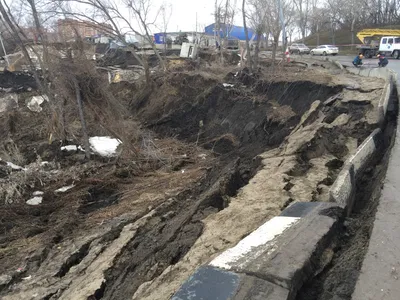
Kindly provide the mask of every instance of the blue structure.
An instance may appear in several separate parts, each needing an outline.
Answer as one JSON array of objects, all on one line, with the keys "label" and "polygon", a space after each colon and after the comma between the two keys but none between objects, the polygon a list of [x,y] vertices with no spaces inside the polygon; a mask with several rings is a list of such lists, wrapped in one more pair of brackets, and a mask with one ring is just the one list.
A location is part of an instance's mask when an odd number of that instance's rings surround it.
[{"label": "blue structure", "polygon": [[[220,24],[220,30],[219,34],[221,38],[225,38],[227,34],[229,40],[230,39],[237,39],[243,41],[247,40],[246,39],[246,35],[245,34],[244,27],[237,26],[233,25],[224,24]],[[215,23],[205,27],[205,33],[208,35],[214,35],[215,31]],[[251,37],[255,34],[253,29],[249,28],[248,29],[248,37],[250,41]],[[258,37],[257,35],[254,39],[254,40],[258,40],[258,38],[265,39],[263,36]]]},{"label": "blue structure", "polygon": [[164,44],[167,38],[164,33],[157,33],[155,34],[154,35],[154,42],[157,44]]}]

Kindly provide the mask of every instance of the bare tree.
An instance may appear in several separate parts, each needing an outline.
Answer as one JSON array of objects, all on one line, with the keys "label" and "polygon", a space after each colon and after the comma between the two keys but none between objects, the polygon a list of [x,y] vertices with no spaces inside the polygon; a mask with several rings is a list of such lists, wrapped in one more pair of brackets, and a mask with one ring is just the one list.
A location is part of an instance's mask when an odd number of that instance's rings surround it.
[{"label": "bare tree", "polygon": [[247,56],[247,60],[246,61],[250,71],[251,74],[253,70],[253,65],[252,61],[250,45],[249,38],[248,34],[249,35],[247,26],[246,21],[246,9],[245,11],[246,4],[246,0],[243,0],[242,3],[242,7],[243,23],[246,41]]},{"label": "bare tree", "polygon": [[298,22],[297,22],[301,32],[301,36],[304,44],[304,39],[306,36],[306,31],[308,23],[308,18],[310,11],[310,0],[293,0],[293,2],[296,8],[298,17]]},{"label": "bare tree", "polygon": [[233,28],[233,24],[236,12],[236,0],[223,0],[220,2],[217,0],[215,2],[215,9],[214,13],[215,21],[215,37],[220,49],[220,57],[222,64],[224,61],[224,50],[228,45],[230,35]]},{"label": "bare tree", "polygon": [[169,41],[169,39],[167,37],[167,30],[168,26],[172,13],[172,5],[165,2],[162,4],[160,11],[162,22],[163,41],[164,45],[164,56],[166,56],[167,48],[167,44]]},{"label": "bare tree", "polygon": [[32,60],[26,47],[22,37],[24,34],[15,22],[13,16],[9,7],[8,7],[6,2],[0,2],[0,12],[2,16],[2,19],[4,23],[10,31],[16,42],[21,48],[24,57],[28,63],[29,67],[33,74],[36,82],[40,89],[43,91],[45,90],[44,86],[43,86],[39,75],[37,71],[36,66]]},{"label": "bare tree", "polygon": [[[281,34],[282,30],[280,17],[279,12],[279,8],[275,0],[265,0],[269,8],[269,12],[266,19],[267,21],[267,25],[272,35],[273,41],[272,40],[273,45],[272,58],[273,64],[275,63],[276,55],[277,48],[279,43],[279,38]],[[282,9],[284,17],[285,27],[286,27],[293,22],[293,8],[292,1],[288,0],[281,0]],[[284,44],[287,41],[283,41]]]},{"label": "bare tree", "polygon": [[267,14],[269,13],[269,9],[266,5],[265,0],[249,0],[249,11],[248,16],[250,23],[251,27],[255,30],[255,33],[257,38],[256,40],[253,61],[255,67],[258,66],[259,59],[260,45],[262,38],[265,33],[269,33],[269,29],[267,23]]},{"label": "bare tree", "polygon": [[[162,69],[166,71],[166,66],[156,46],[151,33],[150,26],[155,24],[155,20],[149,20],[151,8],[151,0],[145,0],[136,1],[128,0],[121,0],[125,6],[125,10],[120,6],[120,1],[114,0],[53,0],[58,2],[58,7],[61,15],[70,16],[83,21],[88,21],[103,26],[105,22],[109,23],[111,27],[108,33],[113,36],[126,45],[136,59],[143,67],[145,72],[146,82],[150,84],[150,73],[149,66],[146,59],[141,57],[136,53],[135,49],[128,44],[122,31],[123,30],[132,32],[139,36],[143,36],[139,30],[126,15],[126,10],[135,17],[144,33],[145,39],[151,46],[160,63]],[[80,9],[80,7],[90,8],[94,11],[93,15],[88,14]],[[66,6],[67,3],[78,4],[73,7],[71,6]],[[156,14],[157,18],[159,14],[159,9]]]},{"label": "bare tree", "polygon": [[[150,0],[123,0],[127,6],[134,14],[142,28],[141,28],[144,32],[146,37],[158,59],[163,70],[166,71],[166,65],[159,52],[156,47],[155,43],[153,39],[153,35],[151,34],[150,25],[154,25],[156,20],[149,21],[150,8],[154,5]],[[159,13],[158,12],[155,19],[156,19]]]}]

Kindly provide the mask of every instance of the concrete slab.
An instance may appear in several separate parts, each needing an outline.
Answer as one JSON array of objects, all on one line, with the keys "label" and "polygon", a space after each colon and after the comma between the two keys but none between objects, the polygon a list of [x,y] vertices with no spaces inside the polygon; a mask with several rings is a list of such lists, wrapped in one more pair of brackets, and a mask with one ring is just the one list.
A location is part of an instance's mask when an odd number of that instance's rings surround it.
[{"label": "concrete slab", "polygon": [[[244,245],[248,245],[247,237],[243,240],[235,247],[226,251],[209,264],[213,266],[226,269],[232,272],[250,274],[281,286],[289,290],[292,297],[303,284],[308,279],[319,270],[324,267],[320,263],[328,263],[320,259],[329,244],[334,233],[334,226],[337,222],[335,218],[329,217],[328,211],[333,208],[339,208],[338,204],[330,203],[321,203],[316,205],[300,204],[289,209],[288,208],[287,214],[294,215],[306,216],[294,222],[289,226],[279,235],[267,242],[255,243],[250,247],[251,251],[242,251]],[[270,228],[276,228],[272,224]]]},{"label": "concrete slab", "polygon": [[308,279],[321,267],[316,265],[317,257],[322,255],[324,249],[330,239],[335,220],[329,217],[325,216],[314,215],[313,217],[304,218],[293,228],[281,236],[277,243],[278,247],[272,249],[268,247],[265,249],[260,248],[254,251],[256,255],[246,262],[243,262],[236,267],[233,267],[236,271],[251,274],[269,281],[296,292],[303,284]]},{"label": "concrete slab", "polygon": [[382,148],[383,144],[383,132],[378,128],[371,133],[357,149],[356,153],[353,154],[347,161],[352,164],[353,164],[354,168],[354,172],[356,177],[370,164],[372,158],[377,154],[378,150]]},{"label": "concrete slab", "polygon": [[333,207],[337,207],[337,204],[333,203],[317,202],[298,202],[291,205],[282,212],[280,216],[293,217],[304,217],[311,213],[315,210],[318,210],[318,212],[323,212],[323,210],[329,209]]},{"label": "concrete slab", "polygon": [[286,230],[298,222],[300,218],[292,217],[274,217],[242,240],[234,247],[227,250],[221,254],[210,263],[210,265],[220,268],[230,270],[238,270],[242,263],[247,263],[252,260],[258,258],[259,251],[254,251],[259,248],[266,249],[274,249],[276,246],[277,238]]},{"label": "concrete slab", "polygon": [[354,195],[355,189],[355,176],[354,167],[352,163],[347,163],[342,169],[336,179],[330,190],[330,201],[336,203],[342,207],[346,209],[350,203],[352,203]]},{"label": "concrete slab", "polygon": [[243,300],[248,300],[252,299],[257,300],[286,300],[288,296],[289,291],[281,287],[268,282],[261,279],[243,274],[237,274],[209,266],[205,266],[199,268],[182,286],[175,294],[171,300]]},{"label": "concrete slab", "polygon": [[377,211],[373,229],[367,253],[364,260],[360,275],[353,294],[352,300],[396,300],[400,299],[400,261],[399,257],[400,245],[400,187],[399,183],[400,177],[400,127],[397,127],[396,139],[395,144],[392,150],[385,182],[380,201]]}]

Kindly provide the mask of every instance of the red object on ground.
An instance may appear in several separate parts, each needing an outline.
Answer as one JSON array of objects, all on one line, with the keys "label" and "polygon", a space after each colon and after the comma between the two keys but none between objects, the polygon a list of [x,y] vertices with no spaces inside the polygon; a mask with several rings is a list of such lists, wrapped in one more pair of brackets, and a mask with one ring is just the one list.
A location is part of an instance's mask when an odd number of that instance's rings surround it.
[{"label": "red object on ground", "polygon": [[288,63],[289,61],[290,63],[290,54],[288,48],[286,48],[285,55]]}]

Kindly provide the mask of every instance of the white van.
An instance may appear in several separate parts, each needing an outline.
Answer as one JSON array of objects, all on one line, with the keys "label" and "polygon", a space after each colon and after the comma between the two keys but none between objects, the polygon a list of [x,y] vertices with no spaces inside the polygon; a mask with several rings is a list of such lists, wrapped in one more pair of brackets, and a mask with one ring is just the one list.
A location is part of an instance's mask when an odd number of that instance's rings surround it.
[{"label": "white van", "polygon": [[388,36],[390,37],[382,37],[380,43],[379,49],[379,53],[383,53],[387,55],[389,55],[399,60],[400,56],[400,37],[392,36]]}]

